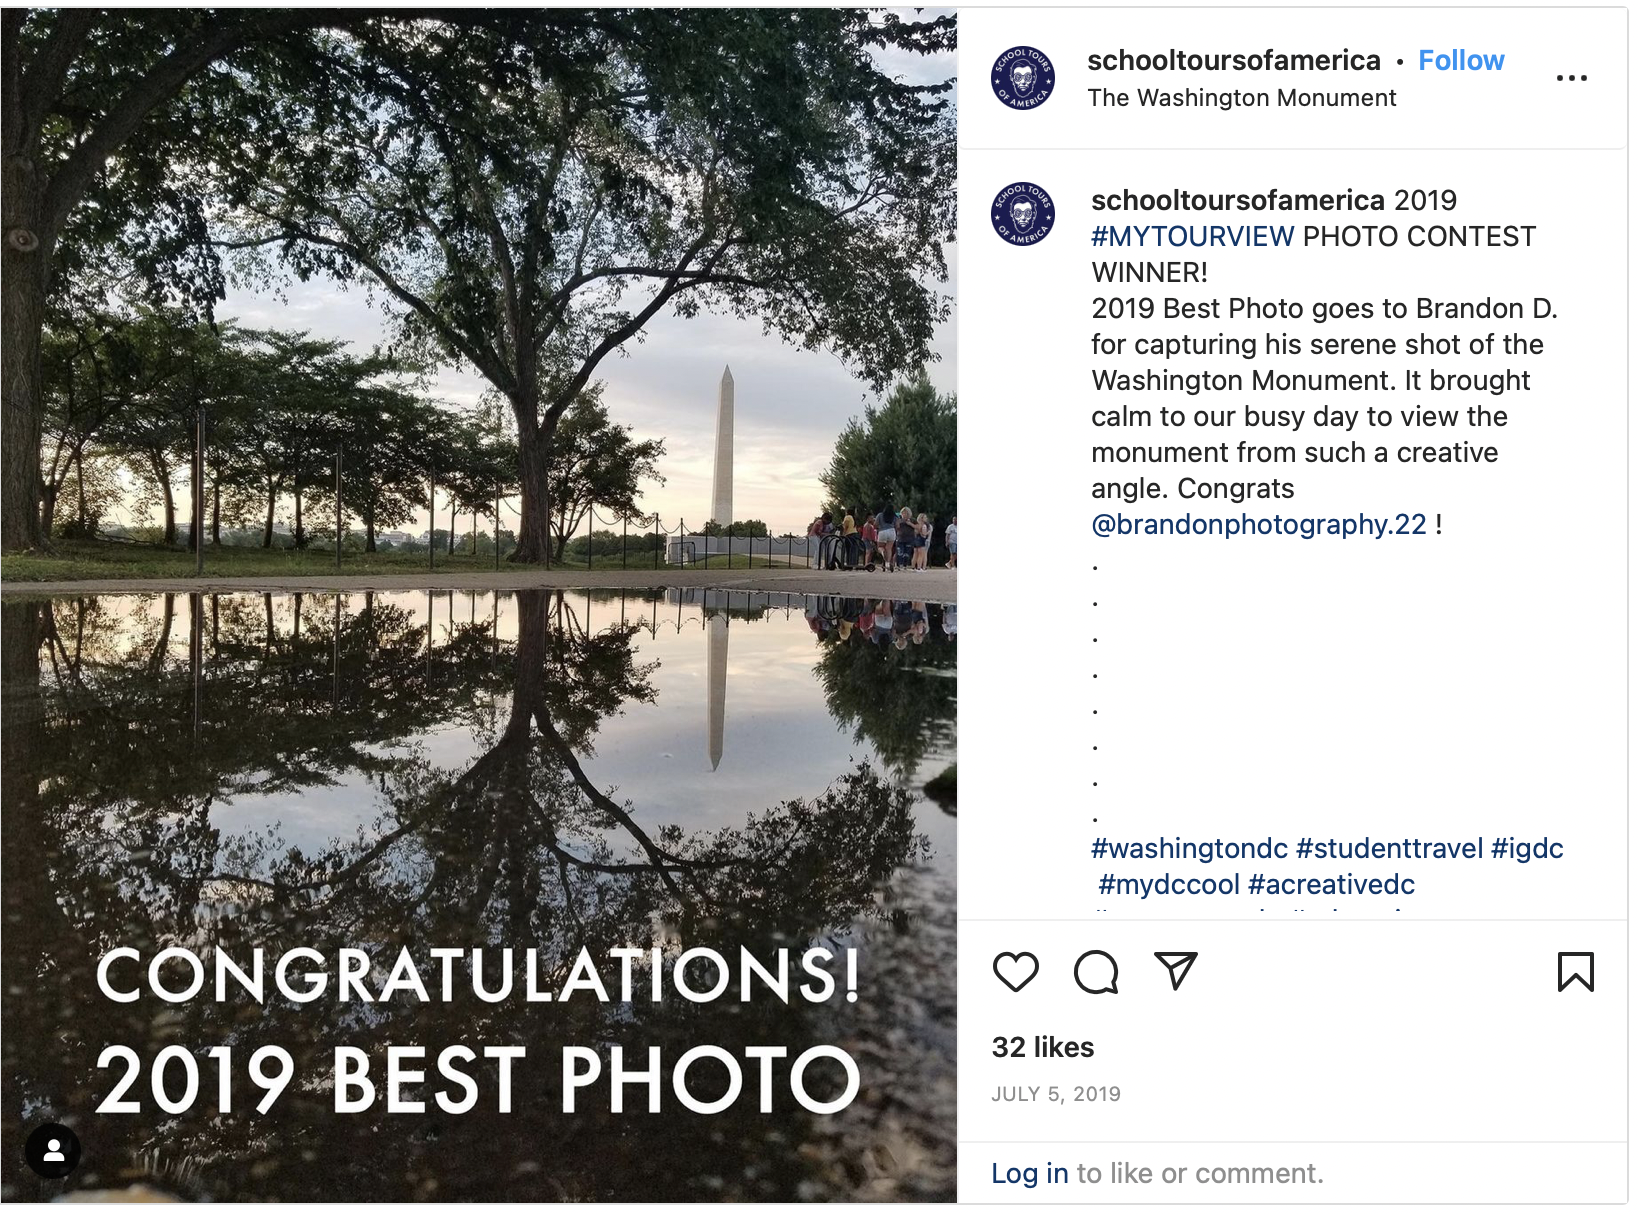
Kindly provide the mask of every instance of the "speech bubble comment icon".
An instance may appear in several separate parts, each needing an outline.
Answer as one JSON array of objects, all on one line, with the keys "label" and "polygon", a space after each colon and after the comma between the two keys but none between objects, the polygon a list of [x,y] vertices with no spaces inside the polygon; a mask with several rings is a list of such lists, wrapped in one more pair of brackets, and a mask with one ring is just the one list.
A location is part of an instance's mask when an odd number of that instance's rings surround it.
[{"label": "speech bubble comment icon", "polygon": [[1106,993],[1117,994],[1118,966],[1114,958],[1106,952],[1094,949],[1083,953],[1076,961],[1074,973],[1076,983],[1087,993],[1097,995]]}]

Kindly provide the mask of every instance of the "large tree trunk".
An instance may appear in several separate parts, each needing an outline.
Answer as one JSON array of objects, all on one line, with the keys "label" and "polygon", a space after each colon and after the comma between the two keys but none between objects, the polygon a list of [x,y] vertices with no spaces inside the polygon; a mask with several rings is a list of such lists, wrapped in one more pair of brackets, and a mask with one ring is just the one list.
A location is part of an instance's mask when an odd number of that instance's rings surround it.
[{"label": "large tree trunk", "polygon": [[519,563],[549,564],[552,551],[548,486],[548,478],[552,431],[548,429],[543,433],[537,422],[533,403],[521,404],[514,401],[519,425],[519,468],[521,491],[521,510],[517,544],[509,560]]},{"label": "large tree trunk", "polygon": [[276,489],[270,488],[268,492],[264,529],[264,536],[262,545],[264,549],[270,549],[272,545],[273,532],[275,517],[277,494]]},{"label": "large tree trunk", "polygon": [[163,495],[164,515],[164,526],[163,541],[166,546],[174,546],[177,541],[176,511],[174,490],[171,481],[170,469],[165,461],[156,454],[150,454],[150,463]]},{"label": "large tree trunk", "polygon": [[302,499],[300,485],[298,476],[294,488],[295,507],[294,522],[294,547],[299,550],[305,547],[305,539],[302,508]]},{"label": "large tree trunk", "polygon": [[42,498],[40,507],[42,539],[47,541],[51,538],[54,526],[54,518],[58,496],[58,488],[56,484],[42,481]]},{"label": "large tree trunk", "polygon": [[0,550],[10,553],[44,546],[40,507],[41,487],[42,390],[41,339],[46,303],[51,243],[46,234],[43,196],[36,167],[30,158],[7,155],[0,176],[4,198],[3,247],[0,263]]},{"label": "large tree trunk", "polygon": [[152,675],[162,671],[169,652],[169,643],[175,617],[175,593],[168,593],[163,596],[162,622],[159,635],[150,653],[147,668]]},{"label": "large tree trunk", "polygon": [[376,553],[376,540],[375,513],[373,500],[366,504],[364,515],[365,537],[365,553]]},{"label": "large tree trunk", "polygon": [[221,543],[221,495],[219,478],[220,474],[219,469],[212,482],[212,506],[211,539],[213,545],[219,547]]},{"label": "large tree trunk", "polygon": [[75,452],[75,464],[78,530],[81,538],[90,538],[87,514],[87,503],[85,491],[83,460],[83,446]]}]

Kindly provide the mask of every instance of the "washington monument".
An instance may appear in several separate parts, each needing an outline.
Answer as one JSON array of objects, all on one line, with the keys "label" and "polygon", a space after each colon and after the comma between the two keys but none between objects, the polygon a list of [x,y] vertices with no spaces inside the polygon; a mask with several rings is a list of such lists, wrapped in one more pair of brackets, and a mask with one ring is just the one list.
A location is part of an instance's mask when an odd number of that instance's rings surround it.
[{"label": "washington monument", "polygon": [[[713,772],[717,770],[723,753],[728,634],[728,617],[725,611],[712,616],[707,627],[708,671],[708,752]],[[712,520],[725,525],[732,523],[734,379],[726,365],[720,382],[716,429],[716,443],[712,497]]]},{"label": "washington monument", "polygon": [[734,380],[729,369],[725,366],[719,389],[719,400],[716,423],[716,440],[711,519],[725,526],[733,521],[733,460]]}]

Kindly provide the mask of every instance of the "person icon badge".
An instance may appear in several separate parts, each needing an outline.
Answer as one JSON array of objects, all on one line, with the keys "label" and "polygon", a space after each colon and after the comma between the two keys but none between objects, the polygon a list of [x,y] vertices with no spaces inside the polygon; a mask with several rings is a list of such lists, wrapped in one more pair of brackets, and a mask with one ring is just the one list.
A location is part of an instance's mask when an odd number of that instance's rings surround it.
[{"label": "person icon badge", "polygon": [[81,1156],[81,1146],[77,1137],[68,1127],[53,1122],[36,1127],[28,1136],[23,1151],[25,1161],[30,1169],[45,1179],[56,1180],[66,1177],[79,1163]]}]

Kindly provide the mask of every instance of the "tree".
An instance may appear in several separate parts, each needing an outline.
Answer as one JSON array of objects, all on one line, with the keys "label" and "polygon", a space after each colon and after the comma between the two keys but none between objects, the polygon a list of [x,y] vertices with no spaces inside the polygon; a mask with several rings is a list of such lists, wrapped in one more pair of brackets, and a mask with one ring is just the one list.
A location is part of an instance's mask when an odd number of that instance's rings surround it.
[{"label": "tree", "polygon": [[271,547],[278,506],[288,495],[294,506],[293,542],[300,548],[312,539],[307,519],[315,507],[326,524],[335,519],[335,459],[341,453],[343,521],[354,514],[365,523],[367,550],[374,551],[376,531],[408,520],[426,504],[427,481],[454,429],[448,410],[419,397],[405,380],[413,368],[378,351],[360,357],[339,341],[314,338],[305,332],[270,330],[243,334],[250,347],[240,356],[243,408],[212,409],[206,455],[213,478],[212,534],[218,538],[220,489],[256,499],[262,514],[262,546]]},{"label": "tree", "polygon": [[714,520],[709,520],[700,527],[700,534],[708,536],[731,536],[735,538],[767,538],[769,531],[766,523],[759,519],[738,520],[726,525]]},{"label": "tree", "polygon": [[689,316],[706,307],[763,320],[769,330],[805,347],[832,349],[880,388],[901,368],[927,359],[934,325],[948,314],[942,247],[954,230],[954,147],[948,85],[906,85],[877,64],[877,51],[928,53],[954,47],[954,16],[915,22],[858,9],[504,10],[476,29],[435,22],[373,25],[325,43],[327,76],[345,82],[346,114],[289,95],[265,160],[229,172],[223,190],[245,220],[237,244],[276,247],[298,275],[370,280],[387,293],[411,338],[471,365],[509,400],[517,428],[522,521],[515,561],[546,560],[552,531],[548,484],[558,426],[608,356],[624,349],[664,309]]},{"label": "tree", "polygon": [[377,532],[411,521],[425,503],[428,471],[427,448],[437,423],[433,404],[393,385],[364,386],[349,395],[341,413],[342,473],[342,503],[345,510],[363,523],[365,552],[377,551]]},{"label": "tree", "polygon": [[[0,222],[5,232],[0,268],[0,495],[0,551],[17,551],[42,544],[40,461],[43,410],[41,344],[51,294],[90,257],[116,243],[160,293],[209,300],[221,295],[220,274],[203,241],[205,205],[194,178],[173,171],[172,158],[212,140],[214,154],[256,160],[261,150],[229,116],[271,96],[273,83],[304,91],[303,29],[375,18],[326,10],[275,9],[63,10],[8,8],[0,19]],[[209,67],[232,60],[240,70],[206,73]],[[281,72],[266,71],[270,59],[256,57],[258,49],[281,63]],[[118,156],[120,172],[104,170]]]},{"label": "tree", "polygon": [[88,485],[102,478],[87,474],[86,460],[110,419],[129,401],[132,370],[128,340],[130,320],[101,310],[86,312],[64,308],[57,310],[43,336],[42,355],[43,426],[46,445],[41,468],[41,536],[51,537],[61,497],[71,481],[76,487],[76,529],[84,535],[94,520],[87,497]]},{"label": "tree", "polygon": [[432,527],[434,548],[442,535],[449,554],[456,552],[458,511],[470,513],[475,536],[478,517],[489,516],[498,528],[498,498],[514,491],[517,465],[516,442],[505,435],[505,425],[498,425],[491,402],[485,399],[471,414],[446,414],[441,421],[435,443],[438,486],[443,491],[450,513],[450,526],[447,532]]},{"label": "tree", "polygon": [[[896,387],[883,405],[866,407],[863,419],[853,417],[838,438],[830,465],[820,477],[833,513],[878,509],[883,503],[927,513],[930,520],[946,521],[956,513],[957,465],[956,396],[940,396],[924,375]],[[942,544],[942,529],[934,523],[934,544]]]},{"label": "tree", "polygon": [[[244,335],[229,324],[214,329],[171,311],[142,309],[119,334],[123,375],[119,406],[100,429],[100,442],[151,478],[153,495],[163,509],[163,543],[174,545],[178,538],[175,478],[179,467],[189,462],[196,438],[196,423],[200,409],[225,410],[242,400],[247,392]],[[194,483],[189,490],[198,496],[202,486]]]},{"label": "tree", "polygon": [[336,411],[362,375],[340,342],[314,339],[303,332],[265,331],[254,334],[257,344],[248,373],[253,386],[247,390],[248,407],[215,431],[218,448],[228,453],[222,476],[243,491],[253,492],[265,506],[262,547],[271,548],[278,503],[288,492],[296,501],[294,537],[297,548],[305,544],[302,509],[303,489],[310,491],[332,467],[338,431]]},{"label": "tree", "polygon": [[644,479],[665,483],[656,466],[665,449],[663,440],[633,441],[630,428],[613,423],[601,398],[601,385],[587,389],[563,417],[554,442],[548,480],[554,538],[554,559],[561,559],[567,542],[579,532],[593,508],[611,512],[614,518],[639,519],[638,500]]},{"label": "tree", "polygon": [[305,519],[316,508],[326,523],[317,529],[328,535],[336,510],[335,458],[341,454],[341,516],[358,518],[365,527],[365,551],[375,552],[377,532],[406,522],[427,505],[429,475],[447,468],[447,449],[457,441],[458,422],[445,407],[420,396],[405,379],[415,368],[378,350],[360,357],[339,342],[312,338],[305,333],[270,331],[259,334],[260,389],[254,415],[224,429],[221,447],[228,455],[227,477],[242,487],[253,487],[265,506],[263,546],[270,546],[277,504],[287,493],[295,498],[295,541],[299,547],[310,538]]},{"label": "tree", "polygon": [[[823,689],[828,709],[841,726],[852,728],[855,741],[871,743],[885,767],[905,778],[912,776],[929,753],[954,754],[956,741],[956,657],[954,644],[875,645],[855,631],[847,641],[831,632],[814,671]],[[929,607],[930,639],[942,636],[942,606]],[[860,610],[843,611],[848,618],[856,618]],[[856,609],[868,610],[868,603],[855,602]]]}]

